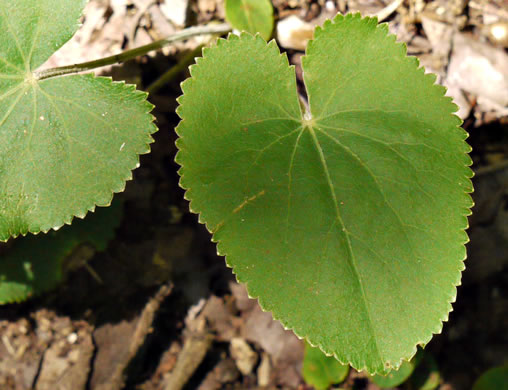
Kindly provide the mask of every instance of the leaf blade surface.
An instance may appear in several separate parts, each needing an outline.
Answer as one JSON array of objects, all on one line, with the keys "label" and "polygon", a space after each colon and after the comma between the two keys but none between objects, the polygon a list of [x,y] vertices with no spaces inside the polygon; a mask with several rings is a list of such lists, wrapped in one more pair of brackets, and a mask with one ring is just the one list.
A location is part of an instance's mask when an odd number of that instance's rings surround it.
[{"label": "leaf blade surface", "polygon": [[[426,344],[441,328],[456,294],[465,255],[467,217],[471,204],[470,162],[464,131],[457,129],[460,121],[452,115],[456,107],[443,95],[444,89],[435,85],[433,76],[425,76],[415,60],[407,57],[404,49],[374,19],[340,15],[317,31],[302,63],[311,111],[303,115],[299,112],[293,71],[271,44],[264,46],[248,35],[233,36],[207,51],[191,72],[192,78],[185,82],[178,112],[182,120],[177,130],[181,181],[193,212],[198,212],[239,281],[246,283],[250,295],[258,298],[262,307],[301,337],[356,368],[381,373],[397,367],[416,353],[416,344]],[[205,102],[193,109],[197,101]]]},{"label": "leaf blade surface", "polygon": [[114,192],[122,191],[126,181],[132,177],[131,172],[138,165],[138,155],[148,153],[152,133],[156,131],[150,111],[153,107],[146,100],[146,94],[135,91],[135,87],[113,82],[107,78],[83,75],[37,80],[32,73],[74,34],[78,26],[77,22],[85,1],[59,2],[52,0],[21,0],[17,2],[3,2],[0,6],[0,240],[4,241],[19,234],[36,233],[69,224],[74,216],[82,217],[97,206],[109,206]]},{"label": "leaf blade surface", "polygon": [[273,29],[273,6],[269,0],[226,0],[225,7],[226,19],[234,28],[246,31],[252,34],[259,32],[262,37],[267,40],[271,37]]}]

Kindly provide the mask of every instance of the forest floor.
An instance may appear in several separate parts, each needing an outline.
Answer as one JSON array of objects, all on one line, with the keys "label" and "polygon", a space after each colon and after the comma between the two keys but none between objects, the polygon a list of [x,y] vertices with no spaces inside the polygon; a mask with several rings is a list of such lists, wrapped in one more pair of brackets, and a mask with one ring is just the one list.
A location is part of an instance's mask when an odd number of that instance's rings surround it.
[{"label": "forest floor", "polygon": [[[87,266],[67,271],[65,280],[58,288],[24,303],[0,307],[0,389],[74,390],[251,389],[311,389],[301,378],[304,344],[249,298],[210,241],[210,235],[189,210],[178,182],[174,128],[178,123],[176,98],[181,94],[179,83],[189,75],[184,71],[150,97],[159,129],[150,155],[141,156],[141,164],[122,195],[123,220],[106,251],[87,255]],[[508,37],[508,3],[504,0],[403,0],[393,12],[385,13],[390,0],[273,0],[278,25],[274,34],[301,78],[300,62],[311,27],[340,12],[358,11],[383,18],[400,40],[407,43],[409,55],[416,55],[427,70],[436,73],[458,105],[472,148],[475,210],[470,220],[468,258],[456,302],[442,333],[435,336],[425,349],[436,363],[440,390],[467,390],[485,370],[503,363],[508,355],[508,272]],[[49,61],[51,66],[75,63],[110,55],[160,39],[186,26],[224,19],[223,0],[89,0],[79,34]],[[197,37],[123,65],[101,71],[118,80],[125,80],[143,90],[203,41]],[[352,369],[340,389],[379,389],[365,374]],[[496,34],[504,27],[504,40]],[[409,382],[400,388],[415,388]]]}]

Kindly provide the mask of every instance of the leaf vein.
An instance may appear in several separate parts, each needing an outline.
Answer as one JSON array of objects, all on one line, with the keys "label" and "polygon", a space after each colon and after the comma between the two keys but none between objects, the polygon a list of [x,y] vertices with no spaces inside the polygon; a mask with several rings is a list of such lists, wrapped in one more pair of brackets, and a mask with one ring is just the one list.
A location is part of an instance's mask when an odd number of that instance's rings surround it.
[{"label": "leaf vein", "polygon": [[53,95],[47,92],[40,88],[41,92],[47,96],[49,100],[58,100],[74,106],[92,117],[97,120],[101,122],[113,132],[118,133],[120,130],[116,129],[106,120],[92,111],[87,109],[80,104],[77,103],[75,99],[68,99]]},{"label": "leaf vein", "polygon": [[[399,157],[404,161],[415,171],[421,172],[422,170],[417,168],[408,158],[391,146],[391,144],[382,141],[373,137],[368,136],[354,131],[342,128],[336,127],[332,127],[320,125],[322,127],[340,132],[352,134],[358,137],[370,140],[383,146]],[[416,183],[424,195],[435,201],[435,197],[431,194],[425,190],[416,177],[414,177],[414,183]],[[336,138],[329,136],[333,139],[341,144],[341,146],[346,147],[342,144]],[[320,131],[323,133],[328,134],[322,130]],[[426,146],[425,144],[421,144],[422,146]],[[362,160],[362,164],[367,165],[363,162]]]},{"label": "leaf vein", "polygon": [[312,137],[315,146],[318,152],[320,161],[325,175],[335,208],[336,218],[339,222],[346,241],[349,258],[348,264],[350,265],[352,271],[355,276],[359,286],[368,320],[370,329],[372,330],[376,350],[380,359],[382,360],[377,340],[376,332],[371,314],[370,305],[367,299],[362,279],[358,270],[351,242],[350,234],[345,225],[340,212],[334,186],[322,148],[314,130],[312,127],[308,127],[310,133]]},{"label": "leaf vein", "polygon": [[[0,61],[4,63],[6,65],[10,67],[19,72],[23,72],[23,70],[18,67],[5,59],[1,57],[0,56]],[[21,76],[20,74],[20,78],[24,78]]]},{"label": "leaf vein", "polygon": [[[6,121],[18,103],[26,89],[26,87],[24,91],[21,87],[24,85],[20,84],[19,89],[21,89],[20,93],[9,107],[6,113],[2,119],[0,121],[0,126],[2,126]],[[16,92],[14,91],[18,89],[18,87],[12,89],[10,94],[14,93]],[[8,94],[4,94],[0,99],[0,100],[5,97]]]},{"label": "leaf vein", "polygon": [[289,222],[291,210],[292,184],[292,172],[294,164],[294,161],[299,142],[301,137],[304,132],[305,128],[301,126],[295,130],[300,130],[299,134],[295,141],[292,151],[289,163],[288,172],[288,203],[286,219],[285,239],[284,241],[286,245],[288,244],[289,226]]},{"label": "leaf vein", "polygon": [[26,60],[27,62],[26,67],[30,67],[33,54],[38,42],[41,27],[42,19],[40,15],[38,15],[38,18],[37,23],[35,27],[35,33],[33,37],[32,38],[32,44]]},{"label": "leaf vein", "polygon": [[[382,188],[377,178],[369,167],[365,164],[361,158],[348,147],[344,145],[338,140],[330,135],[326,132],[318,128],[317,130],[324,135],[330,139],[349,154],[368,174],[374,182],[376,186],[375,187],[381,195],[385,203],[396,217],[401,227],[407,225],[402,219],[399,214],[388,200],[385,193]],[[413,255],[415,254],[411,241],[406,233],[405,229],[401,229],[404,235]]]},{"label": "leaf vein", "polygon": [[[0,73],[0,79],[18,80],[22,80],[25,78],[20,74],[4,74]],[[1,61],[3,59],[1,58],[0,58]]]},{"label": "leaf vein", "polygon": [[0,95],[0,101],[13,94],[17,92],[17,90],[21,89],[25,86],[21,83],[7,90],[4,94]]},{"label": "leaf vein", "polygon": [[[1,5],[1,2],[0,4],[0,12],[3,14],[7,29],[11,35],[15,43],[22,60],[24,62],[26,71],[29,71],[29,65],[26,60],[25,56],[22,50],[18,39],[16,34],[13,32],[12,27],[9,22],[9,15],[7,15],[4,9]],[[22,70],[16,67],[20,72]]]}]

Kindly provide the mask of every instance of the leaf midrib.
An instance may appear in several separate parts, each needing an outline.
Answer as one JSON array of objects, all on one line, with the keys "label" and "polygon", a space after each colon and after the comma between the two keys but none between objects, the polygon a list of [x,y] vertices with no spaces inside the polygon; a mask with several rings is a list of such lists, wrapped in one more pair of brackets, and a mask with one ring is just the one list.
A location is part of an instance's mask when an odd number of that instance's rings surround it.
[{"label": "leaf midrib", "polygon": [[372,318],[370,306],[364,289],[363,282],[357,267],[356,261],[352,247],[350,235],[344,223],[338,204],[338,202],[334,186],[322,148],[314,130],[312,126],[307,126],[306,128],[309,132],[318,153],[321,165],[325,175],[335,209],[336,219],[339,223],[347,244],[348,258],[348,263],[358,283],[362,297],[362,301],[366,312],[370,328],[373,335],[374,342],[378,357],[382,360],[382,359],[377,341],[377,337],[376,332]]}]

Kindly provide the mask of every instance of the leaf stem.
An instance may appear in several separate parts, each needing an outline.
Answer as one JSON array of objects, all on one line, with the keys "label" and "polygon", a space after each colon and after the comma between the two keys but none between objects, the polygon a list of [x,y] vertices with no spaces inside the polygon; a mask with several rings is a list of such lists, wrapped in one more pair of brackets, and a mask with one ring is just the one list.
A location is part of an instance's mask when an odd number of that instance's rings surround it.
[{"label": "leaf stem", "polygon": [[190,65],[195,61],[195,58],[200,56],[204,45],[199,45],[197,48],[188,53],[182,58],[180,62],[173,66],[160,77],[147,87],[146,90],[150,95],[160,90],[163,86],[171,81]]},{"label": "leaf stem", "polygon": [[184,40],[194,36],[208,34],[223,34],[231,31],[231,26],[226,23],[221,24],[213,24],[202,26],[190,27],[161,40],[111,56],[96,60],[72,65],[42,70],[34,72],[34,78],[39,81],[50,78],[73,74],[106,66],[121,63],[137,57],[162,48],[175,42]]}]

